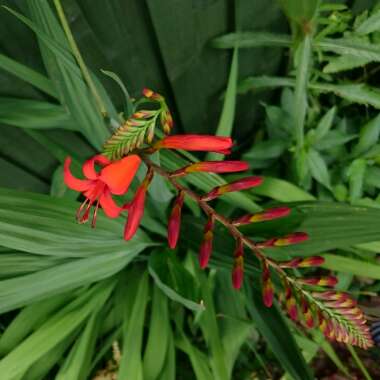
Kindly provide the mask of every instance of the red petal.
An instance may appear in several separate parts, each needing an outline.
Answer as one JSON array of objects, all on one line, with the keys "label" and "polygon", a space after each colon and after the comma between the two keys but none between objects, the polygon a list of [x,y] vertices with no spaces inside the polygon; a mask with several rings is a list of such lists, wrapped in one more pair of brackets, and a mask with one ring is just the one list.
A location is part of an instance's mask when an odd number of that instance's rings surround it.
[{"label": "red petal", "polygon": [[112,163],[107,166],[101,170],[99,178],[108,186],[112,194],[120,195],[126,193],[139,167],[141,160],[139,156],[135,155],[127,156],[120,160]]},{"label": "red petal", "polygon": [[64,181],[65,183],[70,189],[81,192],[88,190],[91,186],[93,182],[94,181],[88,180],[82,180],[77,178],[73,176],[70,170],[71,158],[72,157],[67,157],[64,164]]},{"label": "red petal", "polygon": [[96,163],[102,166],[105,166],[111,163],[108,158],[102,155],[96,155],[90,159],[85,162],[82,167],[83,173],[84,174],[86,178],[94,180],[95,179],[97,179],[99,174],[95,171],[95,163]]},{"label": "red petal", "polygon": [[114,218],[118,217],[123,210],[123,208],[118,206],[113,199],[109,190],[105,190],[103,194],[101,196],[99,200],[101,206],[105,214],[110,218]]}]

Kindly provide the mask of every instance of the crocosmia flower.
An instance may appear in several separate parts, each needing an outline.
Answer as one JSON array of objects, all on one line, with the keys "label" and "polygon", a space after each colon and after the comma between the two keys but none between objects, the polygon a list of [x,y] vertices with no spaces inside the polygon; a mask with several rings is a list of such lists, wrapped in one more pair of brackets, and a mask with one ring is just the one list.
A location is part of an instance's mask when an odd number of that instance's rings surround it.
[{"label": "crocosmia flower", "polygon": [[159,149],[163,148],[168,149],[181,149],[189,151],[202,151],[215,152],[223,154],[229,154],[231,148],[233,144],[231,138],[227,137],[214,136],[210,135],[205,135],[188,134],[184,135],[178,135],[168,136],[157,142],[154,146],[155,149]]},{"label": "crocosmia flower", "polygon": [[[82,169],[85,179],[79,179],[73,176],[70,170],[71,158],[66,158],[64,165],[64,182],[69,188],[83,193],[85,199],[77,212],[77,219],[79,223],[84,223],[88,221],[90,212],[94,204],[95,208],[92,220],[92,226],[95,226],[97,211],[100,205],[108,217],[113,218],[118,217],[123,208],[118,206],[112,197],[112,194],[117,195],[121,195],[126,193],[139,167],[141,160],[137,155],[133,155],[127,156],[118,161],[112,162],[104,156],[100,155],[96,155],[83,164]],[[95,171],[95,163],[102,167],[99,172]]]}]

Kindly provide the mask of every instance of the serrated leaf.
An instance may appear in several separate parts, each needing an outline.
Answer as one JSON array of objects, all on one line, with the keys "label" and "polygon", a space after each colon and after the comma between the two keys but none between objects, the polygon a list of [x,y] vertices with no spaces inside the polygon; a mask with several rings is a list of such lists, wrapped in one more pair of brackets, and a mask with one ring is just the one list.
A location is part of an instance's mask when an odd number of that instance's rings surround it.
[{"label": "serrated leaf", "polygon": [[308,160],[308,164],[312,177],[327,188],[330,189],[330,177],[327,165],[325,161],[318,151],[314,149],[309,149],[307,154]]},{"label": "serrated leaf", "polygon": [[361,128],[359,140],[356,146],[354,146],[352,154],[355,156],[358,156],[364,153],[377,143],[379,138],[380,132],[380,114],[368,122],[365,126]]},{"label": "serrated leaf", "polygon": [[334,105],[329,111],[325,113],[318,123],[317,127],[315,129],[313,144],[317,144],[322,138],[324,138],[329,131],[331,129],[336,112],[336,108]]},{"label": "serrated leaf", "polygon": [[367,164],[366,160],[362,159],[355,159],[350,165],[347,171],[347,175],[349,179],[349,189],[350,201],[353,202],[357,200],[362,197],[363,190],[363,186],[365,175]]},{"label": "serrated leaf", "polygon": [[378,11],[374,13],[357,27],[356,30],[357,33],[362,35],[366,35],[380,30],[380,10],[378,10]]}]

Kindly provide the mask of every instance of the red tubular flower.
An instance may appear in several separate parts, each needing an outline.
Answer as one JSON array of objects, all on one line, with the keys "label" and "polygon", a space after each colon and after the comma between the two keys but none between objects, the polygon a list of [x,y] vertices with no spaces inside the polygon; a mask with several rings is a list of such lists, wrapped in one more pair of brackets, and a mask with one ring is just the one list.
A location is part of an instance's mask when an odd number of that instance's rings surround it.
[{"label": "red tubular flower", "polygon": [[154,146],[155,149],[181,149],[189,151],[203,151],[214,152],[224,154],[229,154],[232,146],[232,142],[231,138],[227,137],[214,136],[210,135],[205,135],[187,134],[185,135],[178,135],[168,136],[157,142]]},{"label": "red tubular flower", "polygon": [[203,269],[207,267],[212,251],[213,237],[214,219],[211,215],[205,226],[203,240],[201,244],[199,256],[199,263],[201,268]]},{"label": "red tubular flower", "polygon": [[262,279],[263,297],[263,302],[265,306],[270,307],[271,307],[273,303],[274,291],[272,282],[270,276],[270,271],[268,266],[266,262],[264,262],[263,265]]},{"label": "red tubular flower", "polygon": [[145,178],[140,186],[136,192],[135,196],[131,203],[127,206],[128,212],[128,217],[127,222],[125,226],[124,233],[124,239],[128,241],[134,236],[139,226],[144,213],[144,209],[145,201],[147,190],[151,181],[153,177],[153,171],[149,170]]},{"label": "red tubular flower", "polygon": [[290,208],[286,207],[277,207],[279,208],[275,208],[269,209],[259,213],[245,215],[234,221],[233,222],[234,225],[237,226],[249,224],[259,222],[272,220],[288,216],[290,214],[291,210]]},{"label": "red tubular flower", "polygon": [[184,201],[184,192],[180,191],[174,203],[170,218],[169,217],[168,230],[168,241],[169,247],[173,249],[176,247],[179,235],[180,230],[181,218],[181,212]]},{"label": "red tubular flower", "polygon": [[177,170],[170,175],[173,177],[180,176],[196,172],[224,173],[238,172],[242,171],[246,171],[249,167],[248,163],[241,161],[206,161],[204,162],[200,162],[192,164]]},{"label": "red tubular flower", "polygon": [[218,197],[226,193],[235,191],[239,191],[251,188],[252,187],[259,186],[263,181],[262,177],[252,176],[251,177],[247,177],[240,180],[235,181],[228,184],[216,187],[209,192],[208,194],[204,195],[201,199],[205,201],[209,201]]},{"label": "red tubular flower", "polygon": [[[116,204],[112,198],[111,194],[120,195],[126,193],[142,160],[136,155],[127,156],[118,161],[112,162],[102,155],[97,155],[83,163],[82,170],[86,179],[82,180],[74,177],[70,170],[71,158],[67,157],[64,164],[64,182],[69,188],[83,193],[86,198],[78,210],[77,215],[78,222],[85,223],[89,218],[91,207],[96,203],[91,226],[95,226],[98,207],[101,206],[107,216],[111,218],[117,218],[123,209]],[[97,173],[95,169],[95,164],[101,165],[102,169]]]},{"label": "red tubular flower", "polygon": [[242,285],[243,281],[244,271],[244,248],[243,243],[240,239],[237,243],[234,255],[234,264],[232,272],[232,283],[234,288],[236,289],[240,289]]}]

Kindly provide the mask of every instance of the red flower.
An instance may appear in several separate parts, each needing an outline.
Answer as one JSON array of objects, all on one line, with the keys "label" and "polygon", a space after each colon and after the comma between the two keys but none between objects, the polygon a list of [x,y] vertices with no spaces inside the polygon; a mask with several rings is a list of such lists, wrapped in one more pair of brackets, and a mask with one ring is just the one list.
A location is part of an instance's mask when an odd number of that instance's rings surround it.
[{"label": "red flower", "polygon": [[[89,214],[92,206],[96,202],[95,210],[93,215],[92,226],[95,226],[97,211],[100,204],[107,216],[111,218],[117,217],[123,209],[116,204],[112,198],[111,194],[120,195],[126,193],[142,160],[136,155],[127,156],[120,160],[115,162],[110,162],[105,156],[97,155],[83,163],[82,170],[86,179],[79,179],[73,176],[70,170],[71,157],[67,157],[64,164],[64,179],[65,183],[69,188],[83,193],[86,198],[78,210],[77,215],[78,222],[85,223],[89,218]],[[98,173],[95,169],[95,163],[103,167]]]},{"label": "red flower", "polygon": [[144,213],[144,209],[146,194],[149,186],[153,177],[153,171],[149,170],[141,185],[137,190],[133,200],[128,207],[128,217],[127,222],[125,226],[124,233],[124,240],[130,240],[134,236],[139,226]]},{"label": "red flower", "polygon": [[290,208],[284,207],[277,207],[279,208],[274,208],[266,210],[262,212],[253,214],[245,215],[234,221],[233,222],[234,225],[237,226],[253,223],[272,220],[279,218],[281,218],[289,215],[291,211]]},{"label": "red flower", "polygon": [[170,149],[181,149],[189,151],[202,151],[215,152],[223,154],[229,154],[232,146],[232,142],[231,138],[227,137],[214,136],[210,135],[205,135],[188,134],[184,135],[178,135],[168,136],[157,142],[154,146],[155,149],[159,149],[163,148]]}]

